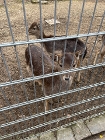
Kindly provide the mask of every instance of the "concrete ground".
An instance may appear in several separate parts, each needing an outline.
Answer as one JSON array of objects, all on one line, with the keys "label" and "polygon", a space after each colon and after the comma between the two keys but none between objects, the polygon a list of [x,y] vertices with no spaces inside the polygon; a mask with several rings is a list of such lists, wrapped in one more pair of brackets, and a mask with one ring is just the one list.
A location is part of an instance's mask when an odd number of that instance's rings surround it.
[{"label": "concrete ground", "polygon": [[54,132],[49,132],[41,134],[39,137],[33,136],[29,137],[26,139],[24,140],[40,140],[38,139],[43,140],[105,140],[105,114],[101,115],[97,117],[84,121],[80,121],[73,125],[71,125],[65,128],[62,128]]},{"label": "concrete ground", "polygon": [[83,140],[105,140],[105,131],[103,132],[102,132],[93,136],[91,136]]}]

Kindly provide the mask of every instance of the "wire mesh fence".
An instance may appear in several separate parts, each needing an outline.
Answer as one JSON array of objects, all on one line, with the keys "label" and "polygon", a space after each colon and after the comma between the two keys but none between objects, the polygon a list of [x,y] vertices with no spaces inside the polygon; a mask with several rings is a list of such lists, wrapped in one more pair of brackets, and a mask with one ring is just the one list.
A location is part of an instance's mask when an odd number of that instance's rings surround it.
[{"label": "wire mesh fence", "polygon": [[[20,1],[4,0],[0,6],[0,78],[0,139],[23,139],[32,134],[38,135],[43,132],[48,131],[54,131],[58,129],[62,126],[66,126],[72,124],[81,119],[84,120],[104,113],[105,109],[105,56],[105,13],[104,0],[96,0],[92,1],[86,0],[80,0],[76,1],[72,0],[66,1],[58,1],[56,0],[43,6],[40,0],[38,4],[33,4],[29,1],[25,0]],[[51,25],[45,21],[49,19],[53,19]],[[55,23],[57,19],[60,23]]]}]

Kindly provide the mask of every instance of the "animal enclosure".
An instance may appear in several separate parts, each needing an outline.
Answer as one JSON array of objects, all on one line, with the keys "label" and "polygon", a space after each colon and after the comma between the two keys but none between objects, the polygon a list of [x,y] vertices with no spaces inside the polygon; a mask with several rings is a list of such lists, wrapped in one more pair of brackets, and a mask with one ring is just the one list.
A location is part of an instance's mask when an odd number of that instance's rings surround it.
[{"label": "animal enclosure", "polygon": [[[17,139],[23,139],[31,135],[38,135],[43,132],[48,131],[55,131],[61,127],[64,127],[74,123],[80,119],[85,120],[104,113],[105,111],[105,48],[105,42],[104,38],[105,30],[105,0],[87,0],[49,1],[48,4],[43,5],[40,0],[38,4],[33,4],[29,1],[25,0],[6,0],[2,1],[0,0],[0,69],[0,139],[14,140]],[[33,61],[34,51],[31,54],[30,47],[31,45],[35,45],[41,49],[39,57],[41,61],[37,60],[34,67]],[[39,26],[40,34],[39,38],[29,33],[29,28],[33,22],[37,22]],[[29,47],[30,65],[29,71],[25,68],[27,67],[25,53],[27,47]],[[74,40],[73,47],[73,52],[66,52],[67,43],[70,41]],[[76,51],[79,41],[84,43],[84,52]],[[60,49],[56,51],[56,47],[57,41],[62,45],[64,50],[61,53]],[[47,52],[46,42],[50,42],[48,48],[52,47],[53,49],[51,53]],[[44,20],[54,19],[54,23],[50,25]],[[40,68],[39,71],[35,72],[34,71],[39,64]],[[46,72],[45,70],[46,64],[50,70]],[[83,56],[87,47],[87,52],[83,60],[83,57]],[[44,55],[47,57],[48,63],[44,60]],[[48,101],[48,109],[46,109],[46,101]],[[59,63],[53,60],[58,60],[60,55],[60,59]],[[36,81],[41,80],[41,85]],[[101,62],[101,54],[104,54]],[[55,72],[54,68],[54,64],[57,69]],[[54,77],[59,77],[55,81]],[[57,19],[60,23],[56,24]],[[46,85],[46,79],[49,79]],[[60,85],[56,84],[57,80]],[[78,58],[80,63],[78,66]],[[75,65],[74,59],[77,63]],[[63,87],[67,84],[66,88]],[[66,61],[68,65],[65,65]],[[78,75],[80,76],[78,81]]]}]

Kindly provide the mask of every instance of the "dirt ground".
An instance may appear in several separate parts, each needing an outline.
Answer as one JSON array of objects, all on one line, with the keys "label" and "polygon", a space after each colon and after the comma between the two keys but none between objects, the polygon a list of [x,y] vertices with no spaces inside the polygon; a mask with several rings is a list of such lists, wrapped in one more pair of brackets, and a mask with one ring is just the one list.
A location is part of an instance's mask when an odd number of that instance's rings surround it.
[{"label": "dirt ground", "polygon": [[[6,111],[0,112],[0,124],[4,124],[12,121],[31,116],[36,114],[32,119],[21,122],[16,125],[12,125],[4,127],[0,129],[0,135],[4,135],[12,133],[29,128],[33,128],[35,125],[35,129],[20,135],[9,138],[12,139],[23,138],[32,134],[36,134],[40,132],[49,130],[65,124],[68,124],[79,119],[90,116],[97,113],[105,111],[104,105],[105,101],[101,96],[102,94],[104,98],[105,89],[105,85],[92,88],[76,92],[63,96],[56,98],[56,102],[52,105],[50,105],[50,109],[56,109],[68,105],[73,104],[73,106],[65,108],[61,110],[56,111],[47,115],[37,115],[38,114],[44,112],[44,103],[41,101],[13,109]],[[26,31],[24,20],[23,8],[21,2],[18,0],[7,0],[8,13],[10,18],[11,25],[13,33],[13,38],[12,38],[7,19],[5,10],[3,4],[0,4],[0,43],[6,43],[14,41],[23,41],[27,40]],[[1,49],[0,56],[0,83],[4,83],[13,80],[17,80],[21,78],[21,77],[25,78],[29,77],[29,76],[26,70],[25,58],[24,55],[27,45],[20,45],[15,48],[14,46],[9,47],[5,47]],[[40,98],[44,96],[40,86],[37,84],[34,85],[34,82],[27,82],[22,84],[16,84],[12,86],[6,86],[0,89],[0,108],[27,101],[34,100],[32,99]],[[78,83],[76,83],[75,78],[71,89],[79,88],[85,86],[105,81],[105,67],[97,67],[99,68],[90,69],[82,71],[81,77],[81,81]],[[66,31],[66,25],[68,18],[68,13],[69,1],[58,1],[57,6],[56,17],[61,23],[56,25],[56,35],[60,36],[65,35]],[[70,16],[70,22],[69,24],[68,35],[73,35],[78,33],[78,28],[80,20],[80,16],[82,8],[82,1],[78,0],[72,1]],[[92,18],[94,8],[95,4],[95,0],[89,1],[91,0],[86,0],[82,17],[79,33],[84,34],[88,33],[88,32]],[[88,51],[86,57],[83,62],[82,66],[89,65],[93,64],[93,61],[95,56],[96,50],[100,50],[101,46],[101,35],[97,37],[97,41],[95,45],[96,36],[88,37],[87,43],[87,47]],[[54,34],[54,27],[47,24],[44,20],[46,19],[50,19],[54,17],[54,2],[50,1],[47,5],[42,5],[42,17],[43,25],[46,34]],[[105,7],[105,0],[99,0],[97,4],[95,13],[94,17],[90,31],[92,33],[98,31],[104,13]],[[39,20],[40,16],[40,10],[38,4],[31,4],[29,1],[25,1],[25,6],[28,28],[32,22],[36,20]],[[105,31],[105,20],[104,18],[100,31]],[[35,36],[29,36],[29,39],[35,39]],[[85,43],[86,39],[85,37],[80,39]],[[89,99],[88,102],[84,103],[82,101],[86,100]],[[55,120],[56,122],[50,123],[51,120]],[[100,56],[97,62],[100,62]],[[96,97],[96,99],[92,100],[93,97]],[[82,104],[78,104],[79,101]],[[99,108],[96,106],[102,106]],[[95,106],[97,109],[94,109]],[[61,121],[58,119],[62,119]]]}]

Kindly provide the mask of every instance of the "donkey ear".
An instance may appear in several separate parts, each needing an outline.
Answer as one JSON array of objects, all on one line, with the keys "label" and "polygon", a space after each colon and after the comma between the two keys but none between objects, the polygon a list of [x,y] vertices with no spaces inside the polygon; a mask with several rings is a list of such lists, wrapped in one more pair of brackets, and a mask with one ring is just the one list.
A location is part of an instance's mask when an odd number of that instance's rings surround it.
[{"label": "donkey ear", "polygon": [[60,57],[64,56],[63,55],[62,51],[60,50],[56,51],[55,50],[55,55],[59,56]]},{"label": "donkey ear", "polygon": [[61,50],[57,51],[55,51],[55,53],[54,58],[56,62],[60,61],[58,60],[61,59],[63,55]]},{"label": "donkey ear", "polygon": [[59,60],[59,56],[58,55],[54,55],[54,61],[58,62]]},{"label": "donkey ear", "polygon": [[78,60],[80,58],[81,52],[77,51],[78,52],[75,52],[74,56],[76,56]]}]

